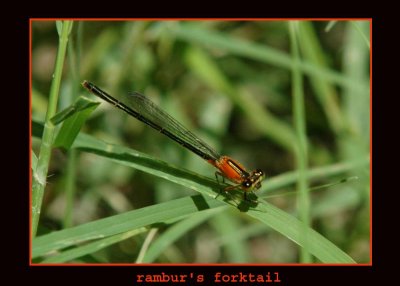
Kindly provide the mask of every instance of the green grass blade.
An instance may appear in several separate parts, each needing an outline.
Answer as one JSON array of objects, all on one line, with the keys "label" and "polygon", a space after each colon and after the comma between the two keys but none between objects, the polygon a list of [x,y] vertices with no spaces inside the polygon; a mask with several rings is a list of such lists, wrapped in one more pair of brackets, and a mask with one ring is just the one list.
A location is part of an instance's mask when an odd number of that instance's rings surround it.
[{"label": "green grass blade", "polygon": [[[351,134],[348,134],[352,137],[353,142],[348,142],[349,149],[348,153],[349,157],[359,156],[359,153],[368,152],[370,135],[370,92],[360,92],[350,86],[343,91],[343,105],[344,115],[349,122]],[[354,29],[352,25],[349,24],[346,28],[346,44],[344,48],[343,58],[342,62],[344,74],[350,78],[352,78],[356,81],[369,82],[369,70],[368,68],[370,64],[369,51],[358,31]],[[359,22],[360,26],[365,30],[365,34],[369,32],[369,23],[364,21],[365,22]]]},{"label": "green grass blade", "polygon": [[154,241],[145,254],[143,258],[142,263],[153,263],[165,249],[189,231],[223,210],[226,208],[217,208],[199,212],[185,219],[171,227],[167,230],[159,237]]},{"label": "green grass blade", "polygon": [[137,256],[135,263],[142,263],[143,258],[153,240],[159,230],[158,228],[151,228],[142,244],[138,255]]},{"label": "green grass blade", "polygon": [[76,178],[76,165],[78,161],[78,150],[73,149],[68,152],[69,156],[65,176],[65,189],[64,189],[66,201],[63,222],[62,221],[63,228],[67,228],[73,226],[73,209],[76,190],[75,186]]},{"label": "green grass blade", "polygon": [[94,253],[100,250],[113,244],[117,243],[144,232],[148,229],[143,227],[143,228],[134,229],[134,230],[115,235],[86,244],[69,250],[64,251],[56,255],[47,258],[40,262],[42,263],[63,263],[71,261],[82,256]]},{"label": "green grass blade", "polygon": [[59,41],[59,47],[57,52],[54,76],[52,81],[47,112],[46,115],[46,121],[38,158],[37,166],[33,173],[32,196],[32,204],[31,208],[32,218],[32,227],[31,232],[33,238],[36,234],[37,228],[39,220],[46,181],[48,169],[50,161],[51,151],[55,130],[55,126],[51,123],[50,118],[53,117],[56,112],[60,86],[61,84],[61,78],[68,41],[68,36],[71,30],[73,23],[72,21],[63,21]]},{"label": "green grass blade", "polygon": [[339,21],[329,21],[327,25],[326,24],[325,32],[329,32],[337,23]]},{"label": "green grass blade", "polygon": [[35,170],[37,163],[37,157],[33,150],[31,150],[31,169],[34,170]]},{"label": "green grass blade", "polygon": [[61,147],[65,149],[69,149],[79,132],[81,128],[87,119],[100,103],[89,99],[84,97],[79,97],[75,103],[53,117],[52,121],[56,124],[63,122],[63,124],[58,133],[54,143],[54,147]]},{"label": "green grass blade", "polygon": [[[310,169],[307,173],[307,178],[310,182],[310,180],[321,179],[325,179],[347,173],[369,165],[369,157],[361,158],[357,160],[346,161],[328,165],[327,166],[317,167]],[[273,177],[268,179],[268,183],[263,185],[261,190],[258,194],[262,195],[270,192],[276,190],[278,190],[291,185],[295,183],[298,179],[299,174],[298,171],[291,171]]]},{"label": "green grass blade", "polygon": [[157,223],[164,223],[169,220],[184,217],[191,214],[196,213],[201,210],[217,207],[222,205],[220,201],[198,195],[197,196],[187,197],[131,211],[121,214],[98,220],[67,229],[58,231],[35,238],[32,243],[32,258],[41,256],[45,254],[81,243],[99,239],[137,229]]},{"label": "green grass blade", "polygon": [[[57,250],[65,248],[76,244],[125,232],[163,222],[196,213],[200,210],[214,208],[221,205],[219,201],[214,199],[201,196],[192,196],[136,210],[88,223],[68,229],[55,232],[35,238],[33,241],[32,256],[35,258]],[[250,209],[246,214],[259,220],[282,234],[297,244],[301,244],[300,233],[302,227],[302,223],[292,216],[273,206],[266,202],[262,202],[257,209]],[[306,249],[324,263],[355,263],[350,257],[329,241],[313,230],[308,228],[307,235],[309,242]]]},{"label": "green grass blade", "polygon": [[96,107],[100,104],[100,102],[91,100],[91,99],[81,96],[74,103],[63,110],[59,112],[51,118],[51,122],[55,125],[57,125],[62,122],[65,121],[76,114],[83,111]]},{"label": "green grass blade", "polygon": [[311,257],[307,251],[309,242],[307,234],[307,230],[310,226],[311,222],[310,215],[310,198],[308,192],[307,172],[308,160],[308,152],[306,128],[305,109],[302,74],[299,68],[300,56],[299,48],[297,39],[300,37],[299,31],[299,22],[295,21],[291,21],[289,24],[289,31],[291,44],[291,48],[293,60],[292,75],[292,82],[293,112],[294,124],[296,132],[296,150],[295,154],[296,160],[296,166],[299,174],[298,178],[297,187],[299,194],[299,211],[302,222],[301,235],[302,244],[305,246],[300,251],[300,261],[304,263],[308,263],[312,262]]},{"label": "green grass blade", "polygon": [[[355,263],[355,261],[348,255],[331,242],[315,231],[313,229],[305,227],[302,222],[301,222],[294,217],[267,202],[263,201],[261,211],[251,209],[246,213],[250,216],[261,221],[282,234],[299,245],[306,247],[306,250],[324,263]],[[303,245],[302,242],[301,234],[304,230],[306,231],[307,241],[308,241],[307,245]]]},{"label": "green grass blade", "polygon": [[361,36],[368,48],[369,49],[370,49],[370,45],[369,34],[368,37],[360,27],[356,21],[352,21],[351,23],[357,31]]},{"label": "green grass blade", "polygon": [[[339,135],[343,130],[343,115],[340,108],[339,103],[338,95],[333,84],[324,78],[320,77],[310,76],[309,78],[311,85],[314,90],[317,100],[324,110],[330,126],[335,133]],[[303,57],[309,62],[316,66],[320,67],[322,69],[328,69],[328,65],[326,62],[326,55],[320,43],[312,22],[304,21],[299,22],[299,43]]]}]

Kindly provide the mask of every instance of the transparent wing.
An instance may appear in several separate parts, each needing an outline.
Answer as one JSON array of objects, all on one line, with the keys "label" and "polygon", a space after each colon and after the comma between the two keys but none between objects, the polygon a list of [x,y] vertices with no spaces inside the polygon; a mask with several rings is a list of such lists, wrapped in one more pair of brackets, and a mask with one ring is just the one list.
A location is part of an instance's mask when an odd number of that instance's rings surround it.
[{"label": "transparent wing", "polygon": [[175,141],[185,147],[207,160],[216,160],[220,157],[218,153],[206,143],[190,131],[171,116],[160,108],[148,98],[140,93],[135,92],[129,94],[123,98],[119,99],[119,101],[139,114],[137,118],[155,129],[168,136]]}]

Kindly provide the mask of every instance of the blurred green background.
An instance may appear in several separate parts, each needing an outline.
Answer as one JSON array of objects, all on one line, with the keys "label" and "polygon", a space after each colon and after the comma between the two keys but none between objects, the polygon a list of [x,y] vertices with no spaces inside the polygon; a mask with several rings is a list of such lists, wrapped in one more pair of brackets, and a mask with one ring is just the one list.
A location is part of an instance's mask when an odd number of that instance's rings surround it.
[{"label": "blurred green background", "polygon": [[[294,135],[292,60],[288,21],[137,21],[75,21],[70,35],[60,92],[58,111],[66,108],[80,95],[91,97],[79,84],[86,78],[114,96],[138,90],[149,97],[218,151],[236,159],[249,169],[261,168],[268,175],[257,195],[297,217],[298,213],[296,195],[283,195],[296,189],[296,184],[268,191],[268,183],[271,178],[296,169],[293,141]],[[300,21],[297,32],[304,83],[305,111],[309,168],[332,167],[348,162],[355,165],[345,172],[327,176],[322,173],[309,182],[311,187],[331,183],[354,176],[359,179],[310,193],[311,226],[360,263],[370,263],[370,181],[369,156],[370,142],[369,45],[370,21]],[[90,153],[76,152],[71,160],[70,153],[53,148],[39,227],[38,235],[196,193],[166,180],[118,164]],[[299,261],[299,247],[280,234],[249,218],[233,208],[219,213],[183,235],[154,262],[197,263],[239,262],[244,263],[291,263]],[[198,157],[167,138],[103,101],[83,126],[82,131],[104,141],[133,148],[172,164],[212,178],[216,169]],[[44,121],[58,43],[55,21],[34,21],[32,25],[32,118],[40,123]],[[134,262],[147,235],[140,234],[76,260],[72,262]],[[67,186],[66,172],[73,164],[73,186]],[[41,138],[32,137],[32,149],[37,155]],[[72,200],[72,212],[66,216],[67,200]],[[74,189],[72,198],[66,196],[66,188]],[[241,242],[239,248],[231,238]]]}]

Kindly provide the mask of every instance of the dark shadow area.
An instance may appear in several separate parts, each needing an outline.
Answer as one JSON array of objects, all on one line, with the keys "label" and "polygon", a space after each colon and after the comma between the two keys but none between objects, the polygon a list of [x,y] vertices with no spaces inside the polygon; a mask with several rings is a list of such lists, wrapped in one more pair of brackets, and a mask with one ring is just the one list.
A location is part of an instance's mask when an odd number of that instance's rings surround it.
[{"label": "dark shadow area", "polygon": [[191,198],[193,201],[197,209],[200,211],[207,209],[210,209],[210,207],[206,200],[205,200],[204,196],[200,195],[193,195],[195,196],[191,196]]}]

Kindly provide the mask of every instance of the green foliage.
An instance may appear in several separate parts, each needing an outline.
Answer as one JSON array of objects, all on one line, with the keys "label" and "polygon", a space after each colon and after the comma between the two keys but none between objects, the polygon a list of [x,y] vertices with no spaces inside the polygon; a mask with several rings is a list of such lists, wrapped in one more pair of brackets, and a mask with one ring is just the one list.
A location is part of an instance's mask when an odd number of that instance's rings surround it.
[{"label": "green foliage", "polygon": [[[56,22],[32,21],[32,112],[35,118],[46,118],[45,122],[32,121],[33,225],[40,224],[32,245],[32,258],[39,263],[101,262],[156,263],[190,262],[291,263],[295,262],[342,263],[369,263],[370,222],[369,123],[369,22],[335,21],[308,22],[252,21],[93,21],[73,23],[66,21]],[[246,202],[240,190],[218,196],[221,186],[214,180],[215,169],[190,152],[106,103],[99,104],[79,96],[90,96],[79,84],[86,78],[115,96],[132,91],[138,91],[150,97],[222,154],[227,154],[249,167],[263,169],[268,176],[257,193],[258,201]],[[51,57],[52,49],[66,53],[67,61],[58,55],[55,71]],[[336,185],[332,184],[355,176],[360,178]],[[313,186],[329,185],[315,192]],[[58,152],[60,146],[69,152]],[[48,94],[48,108],[44,109]]]},{"label": "green foliage", "polygon": [[82,126],[95,108],[101,103],[97,102],[94,102],[91,100],[82,97],[77,100],[77,102],[67,108],[54,116],[51,120],[55,125],[63,121],[62,127],[61,127],[53,144],[54,147],[61,147],[65,149],[69,149],[79,132]]}]

